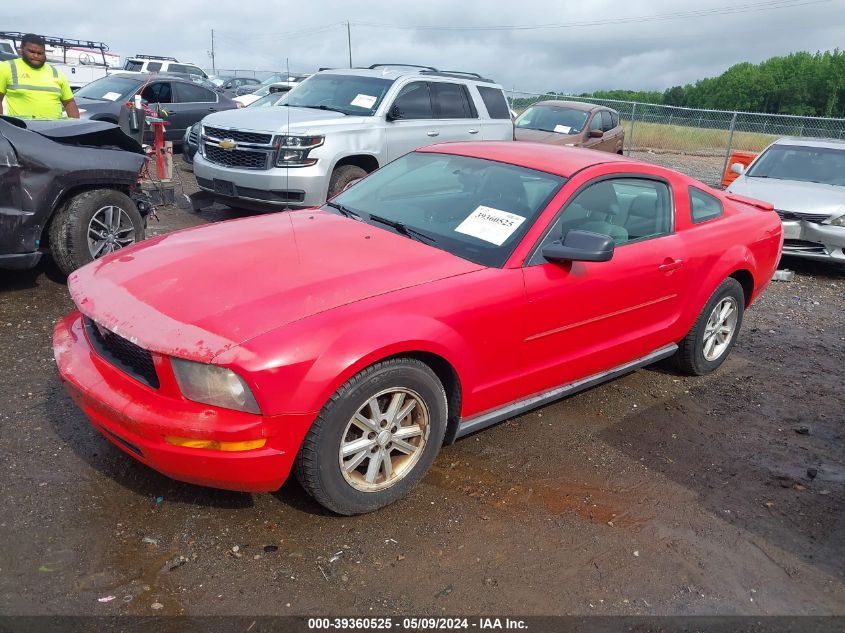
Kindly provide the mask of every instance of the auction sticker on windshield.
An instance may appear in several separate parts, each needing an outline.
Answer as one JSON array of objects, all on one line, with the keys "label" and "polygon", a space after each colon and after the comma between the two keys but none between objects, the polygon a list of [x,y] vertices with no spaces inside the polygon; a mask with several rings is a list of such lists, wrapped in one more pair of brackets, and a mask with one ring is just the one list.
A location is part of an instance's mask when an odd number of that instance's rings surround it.
[{"label": "auction sticker on windshield", "polygon": [[371,109],[377,100],[377,97],[363,94],[359,94],[351,101],[350,105],[364,108]]},{"label": "auction sticker on windshield", "polygon": [[570,133],[571,129],[571,127],[570,126],[560,125],[556,125],[554,129],[554,132],[559,133],[566,134]]},{"label": "auction sticker on windshield", "polygon": [[457,227],[454,231],[500,246],[516,231],[526,218],[512,213],[481,205]]},{"label": "auction sticker on windshield", "polygon": [[121,97],[120,93],[114,92],[108,92],[103,95],[103,99],[111,101],[115,101]]}]

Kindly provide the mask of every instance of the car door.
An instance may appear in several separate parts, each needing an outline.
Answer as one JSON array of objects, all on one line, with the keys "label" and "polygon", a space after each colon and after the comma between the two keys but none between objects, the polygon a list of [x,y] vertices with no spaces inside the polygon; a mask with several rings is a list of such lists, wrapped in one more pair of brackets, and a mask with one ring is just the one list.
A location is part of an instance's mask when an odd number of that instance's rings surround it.
[{"label": "car door", "polygon": [[388,160],[392,161],[401,156],[420,147],[438,141],[440,131],[434,119],[429,83],[424,81],[412,81],[401,88],[387,111],[386,131]]},{"label": "car door", "polygon": [[465,84],[452,82],[434,81],[430,83],[435,118],[437,121],[439,133],[436,142],[482,140],[481,127],[477,110]]},{"label": "car door", "polygon": [[[564,206],[523,267],[528,304],[525,322],[524,353],[527,378],[541,389],[551,388],[634,361],[672,343],[667,332],[679,318],[685,295],[684,288],[687,272],[684,268],[685,248],[682,239],[674,233],[674,198],[669,182],[663,179],[632,174],[616,174],[592,180],[582,187]],[[604,262],[549,262],[542,255],[542,246],[563,238],[569,230],[582,230],[608,235],[614,239],[615,251],[611,260]]]},{"label": "car door", "polygon": [[220,110],[218,95],[214,92],[196,84],[188,82],[174,82],[176,102],[172,105],[173,113],[171,119],[172,134],[181,140],[186,129],[210,113]]},{"label": "car door", "polygon": [[[166,121],[171,124],[165,126],[165,140],[174,140],[174,136],[171,131],[174,123],[171,121],[173,96],[171,81],[151,81],[140,93],[143,100],[145,100],[154,111],[157,110],[161,112]],[[151,143],[153,138],[152,130],[147,126],[144,133],[144,138],[146,143]],[[165,111],[168,115],[164,116]]]}]

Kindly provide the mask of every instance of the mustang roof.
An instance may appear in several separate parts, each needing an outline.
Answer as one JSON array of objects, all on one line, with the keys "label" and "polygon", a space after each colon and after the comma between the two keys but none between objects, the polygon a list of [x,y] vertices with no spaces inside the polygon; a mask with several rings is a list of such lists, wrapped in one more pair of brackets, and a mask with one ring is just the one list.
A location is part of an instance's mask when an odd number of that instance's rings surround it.
[{"label": "mustang roof", "polygon": [[475,142],[454,142],[428,146],[417,151],[422,151],[460,155],[502,162],[568,177],[584,168],[604,163],[615,162],[622,162],[634,165],[653,165],[608,152],[538,143],[506,141],[477,141]]}]

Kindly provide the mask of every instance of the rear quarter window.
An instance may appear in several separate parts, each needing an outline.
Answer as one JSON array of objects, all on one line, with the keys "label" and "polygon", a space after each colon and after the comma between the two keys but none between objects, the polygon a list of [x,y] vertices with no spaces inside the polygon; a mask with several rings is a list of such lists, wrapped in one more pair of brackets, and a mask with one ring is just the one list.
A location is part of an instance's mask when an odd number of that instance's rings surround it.
[{"label": "rear quarter window", "polygon": [[493,88],[485,86],[476,86],[479,92],[491,119],[510,119],[511,117],[507,101],[502,90],[497,88]]},{"label": "rear quarter window", "polygon": [[690,187],[690,200],[691,218],[693,223],[699,223],[716,218],[723,215],[723,207],[721,202],[718,198],[695,187]]}]

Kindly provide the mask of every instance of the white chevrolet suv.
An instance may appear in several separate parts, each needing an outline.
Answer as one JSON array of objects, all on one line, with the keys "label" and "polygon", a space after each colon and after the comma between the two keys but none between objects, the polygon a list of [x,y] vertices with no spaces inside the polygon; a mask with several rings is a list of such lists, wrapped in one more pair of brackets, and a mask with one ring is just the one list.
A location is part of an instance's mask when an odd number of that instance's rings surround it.
[{"label": "white chevrolet suv", "polygon": [[377,64],[365,69],[321,70],[294,88],[279,106],[214,113],[203,119],[199,151],[195,157],[194,170],[198,185],[205,193],[205,202],[194,205],[200,207],[214,200],[237,207],[304,207],[320,205],[352,181],[413,150],[429,144],[448,141],[491,140],[512,140],[514,132],[509,108],[501,86],[476,74],[401,65]]}]

